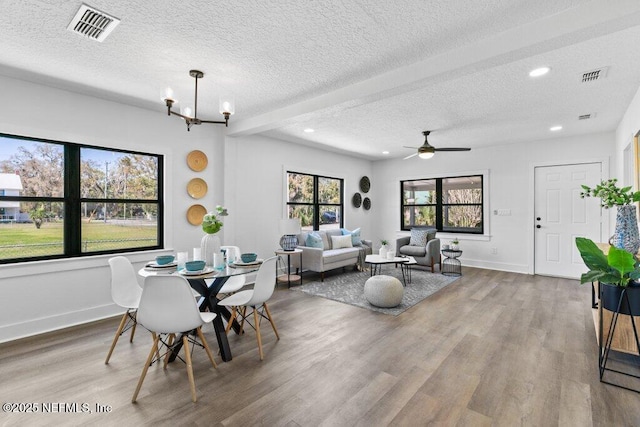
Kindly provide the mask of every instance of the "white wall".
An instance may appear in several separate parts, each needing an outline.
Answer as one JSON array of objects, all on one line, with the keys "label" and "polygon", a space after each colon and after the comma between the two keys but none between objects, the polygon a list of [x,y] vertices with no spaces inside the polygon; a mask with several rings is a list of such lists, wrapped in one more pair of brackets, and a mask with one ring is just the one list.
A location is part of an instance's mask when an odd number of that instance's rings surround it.
[{"label": "white wall", "polygon": [[[370,161],[355,158],[261,136],[253,136],[242,138],[227,138],[225,153],[225,202],[230,214],[225,220],[225,243],[239,246],[243,252],[256,252],[260,257],[265,258],[274,255],[274,250],[278,249],[281,235],[279,231],[279,220],[285,217],[285,174],[287,170],[305,173],[324,175],[344,179],[345,207],[345,227],[349,229],[362,228],[362,237],[367,240],[374,233],[371,221],[373,209],[366,212],[362,207],[357,209],[352,206],[351,198],[358,189],[360,178],[365,175],[371,177],[372,166]],[[372,179],[372,189],[377,185]]]},{"label": "white wall", "polygon": [[[261,258],[271,256],[279,241],[278,220],[284,216],[285,186],[284,174],[286,169],[345,178],[345,226],[350,229],[361,227],[363,236],[379,245],[380,238],[394,239],[400,227],[399,181],[430,175],[489,171],[489,209],[511,209],[511,216],[491,216],[489,224],[491,235],[483,240],[463,240],[464,262],[469,265],[523,272],[530,268],[529,254],[533,244],[528,233],[532,212],[532,171],[535,164],[610,159],[612,165],[618,165],[617,154],[637,130],[640,116],[640,95],[636,96],[616,133],[602,134],[480,149],[467,153],[441,153],[431,160],[392,160],[373,162],[264,137],[224,138],[224,127],[205,124],[189,132],[177,118],[167,117],[162,106],[152,111],[0,76],[5,108],[0,115],[0,132],[101,146],[151,152],[165,155],[166,250],[187,250],[198,246],[202,233],[200,227],[188,224],[185,215],[190,204],[201,203],[210,211],[217,204],[223,204],[230,210],[221,237],[223,243],[239,245],[243,251],[256,251]],[[113,315],[121,311],[111,302],[107,256],[92,257],[5,265],[0,265],[0,342],[6,341]],[[352,207],[351,198],[358,189],[360,177],[370,176],[372,209],[368,211]],[[186,165],[186,155],[196,148],[208,155],[209,165],[202,173],[193,172]],[[194,177],[203,178],[210,187],[205,198],[195,201],[186,194],[186,184]],[[150,252],[126,255],[139,266],[157,254]],[[495,256],[489,252],[493,246],[499,251]]]},{"label": "white wall", "polygon": [[[434,158],[427,160],[418,159],[381,161],[374,164],[373,175],[377,184],[374,191],[375,199],[385,201],[377,204],[374,220],[374,237],[377,241],[382,238],[394,240],[397,235],[406,234],[400,231],[400,180],[455,174],[463,175],[489,170],[489,200],[485,210],[506,209],[511,211],[511,216],[496,216],[491,214],[489,218],[489,236],[468,236],[460,238],[463,251],[463,261],[465,265],[525,273],[533,272],[531,262],[533,245],[531,229],[533,222],[533,166],[609,159],[615,156],[614,133],[585,136],[531,142],[477,149],[467,153],[436,153]],[[450,240],[446,234],[438,233],[444,241]],[[491,254],[491,248],[497,248],[497,254]]]},{"label": "white wall", "polygon": [[[633,143],[633,138],[640,130],[640,88],[635,95],[616,130],[615,136],[616,144],[616,152],[621,153],[625,150],[628,145]],[[624,167],[622,155],[616,165],[616,176],[623,176]]]},{"label": "white wall", "polygon": [[[167,116],[160,100],[157,111],[150,111],[18,80],[0,76],[4,105],[0,119],[0,133],[12,134],[107,147],[137,150],[165,155],[165,246],[170,249],[186,249],[198,246],[202,233],[200,227],[190,225],[186,219],[186,211],[195,201],[188,196],[185,188],[190,178],[201,177],[209,184],[209,193],[199,202],[209,209],[223,201],[223,167],[224,157],[223,128],[218,125],[204,125],[187,132],[186,127],[179,119]],[[113,315],[121,311],[111,302],[107,261],[109,255],[71,259],[4,265],[0,265],[0,342]],[[195,148],[207,153],[209,165],[203,172],[197,173],[190,170],[186,163],[186,155]],[[154,258],[155,252],[126,255],[138,265]]]}]

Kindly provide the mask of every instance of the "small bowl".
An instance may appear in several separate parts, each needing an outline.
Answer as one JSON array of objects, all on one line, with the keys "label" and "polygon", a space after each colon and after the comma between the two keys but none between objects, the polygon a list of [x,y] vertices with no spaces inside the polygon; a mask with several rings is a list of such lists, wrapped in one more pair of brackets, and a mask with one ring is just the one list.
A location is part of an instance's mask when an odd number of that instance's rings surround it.
[{"label": "small bowl", "polygon": [[241,253],[241,258],[242,262],[246,263],[250,263],[256,261],[257,257],[257,254],[253,253],[243,253],[242,255]]},{"label": "small bowl", "polygon": [[160,255],[155,258],[157,264],[160,265],[165,265],[170,263],[174,261],[175,257],[172,255]]},{"label": "small bowl", "polygon": [[199,271],[204,269],[205,267],[205,261],[200,260],[197,260],[193,261],[189,261],[185,263],[185,267],[187,271]]}]

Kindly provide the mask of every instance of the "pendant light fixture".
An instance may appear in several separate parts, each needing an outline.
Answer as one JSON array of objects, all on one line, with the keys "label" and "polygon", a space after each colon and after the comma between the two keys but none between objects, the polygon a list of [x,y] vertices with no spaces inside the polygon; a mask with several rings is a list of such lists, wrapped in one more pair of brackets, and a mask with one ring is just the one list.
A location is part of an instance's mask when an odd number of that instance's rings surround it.
[{"label": "pendant light fixture", "polygon": [[195,86],[194,107],[193,112],[189,107],[181,108],[180,113],[172,110],[172,105],[178,101],[173,98],[174,94],[171,88],[166,89],[162,98],[167,107],[167,114],[177,116],[186,121],[188,131],[190,131],[191,126],[205,123],[222,124],[228,126],[229,117],[234,114],[235,110],[233,99],[229,97],[220,97],[219,110],[224,117],[224,121],[203,120],[198,118],[197,113],[198,91],[198,79],[203,78],[204,74],[202,71],[196,70],[190,70],[189,75],[195,79]]}]

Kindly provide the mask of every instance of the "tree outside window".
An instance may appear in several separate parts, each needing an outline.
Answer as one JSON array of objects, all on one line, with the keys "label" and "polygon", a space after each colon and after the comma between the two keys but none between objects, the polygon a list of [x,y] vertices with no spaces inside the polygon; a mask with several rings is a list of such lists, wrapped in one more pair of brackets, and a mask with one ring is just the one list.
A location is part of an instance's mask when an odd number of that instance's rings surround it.
[{"label": "tree outside window", "polygon": [[401,181],[401,204],[402,208],[401,229],[406,230],[416,226],[435,228],[439,231],[473,233],[483,234],[483,183],[481,175],[468,176],[424,179]]},{"label": "tree outside window", "polygon": [[91,147],[82,145],[0,134],[0,209],[0,263],[71,256],[90,253],[104,253],[159,248],[162,243],[160,214],[162,205],[161,190],[161,173],[162,157],[157,155]]},{"label": "tree outside window", "polygon": [[335,228],[341,228],[343,224],[343,179],[293,172],[289,171],[287,175],[287,185],[288,189],[287,202],[288,218],[300,218],[302,230],[315,230]]}]

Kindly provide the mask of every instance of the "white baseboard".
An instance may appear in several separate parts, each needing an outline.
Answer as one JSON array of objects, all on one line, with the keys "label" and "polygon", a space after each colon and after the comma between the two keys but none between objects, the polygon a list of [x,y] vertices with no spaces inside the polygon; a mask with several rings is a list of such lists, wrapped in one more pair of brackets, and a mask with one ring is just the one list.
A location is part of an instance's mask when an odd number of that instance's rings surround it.
[{"label": "white baseboard", "polygon": [[525,264],[513,264],[509,263],[489,262],[485,260],[480,260],[464,259],[460,259],[462,266],[474,267],[477,268],[486,269],[509,272],[525,274],[529,274],[528,270],[529,266]]},{"label": "white baseboard", "polygon": [[115,304],[111,303],[103,306],[94,307],[84,310],[31,320],[25,322],[6,325],[0,327],[0,343],[7,342],[70,327],[120,315],[123,313],[123,309]]}]

